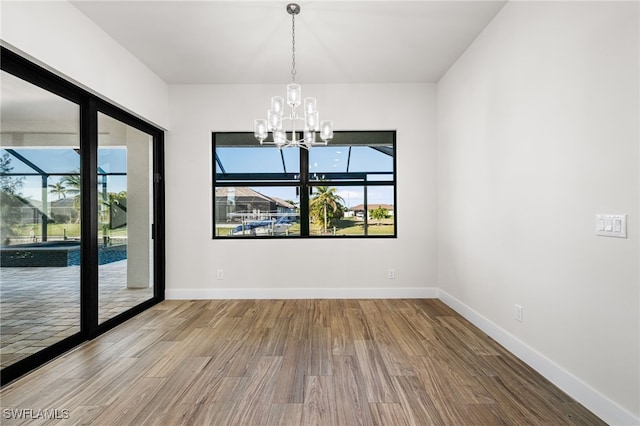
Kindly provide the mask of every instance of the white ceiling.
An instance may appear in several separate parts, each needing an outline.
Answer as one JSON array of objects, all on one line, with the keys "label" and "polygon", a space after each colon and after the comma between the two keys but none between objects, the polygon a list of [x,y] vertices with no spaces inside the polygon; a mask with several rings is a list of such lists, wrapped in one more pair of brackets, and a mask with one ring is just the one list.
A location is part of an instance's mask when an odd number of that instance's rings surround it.
[{"label": "white ceiling", "polygon": [[[399,82],[437,82],[502,7],[506,1],[315,1],[299,2],[302,11],[296,18],[296,43],[297,81],[303,83],[376,83]],[[261,84],[290,82],[291,66],[291,17],[286,11],[287,1],[137,1],[71,1],[76,7],[169,84]]]}]

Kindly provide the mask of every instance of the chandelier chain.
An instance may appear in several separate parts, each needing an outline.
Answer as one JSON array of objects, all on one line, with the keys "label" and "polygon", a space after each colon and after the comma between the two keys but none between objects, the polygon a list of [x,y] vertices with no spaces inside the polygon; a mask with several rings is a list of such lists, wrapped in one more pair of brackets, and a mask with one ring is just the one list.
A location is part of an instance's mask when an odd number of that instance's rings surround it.
[{"label": "chandelier chain", "polygon": [[295,14],[292,14],[292,68],[291,72],[292,78],[292,82],[295,82],[296,72],[296,66],[295,45]]}]

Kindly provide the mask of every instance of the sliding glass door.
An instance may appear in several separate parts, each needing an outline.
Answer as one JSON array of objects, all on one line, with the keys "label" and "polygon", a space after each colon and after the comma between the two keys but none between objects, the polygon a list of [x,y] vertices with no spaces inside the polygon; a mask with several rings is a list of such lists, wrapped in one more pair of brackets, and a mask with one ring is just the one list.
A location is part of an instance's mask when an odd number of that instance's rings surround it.
[{"label": "sliding glass door", "polygon": [[1,88],[0,117],[0,255],[0,364],[3,369],[80,331],[80,257],[81,241],[80,237],[82,204],[80,200],[80,106],[68,100],[2,71],[0,79]]},{"label": "sliding glass door", "polygon": [[152,136],[105,114],[98,113],[98,245],[99,284],[98,299],[98,318],[101,323],[153,297],[153,247],[152,243],[153,205],[153,179]]},{"label": "sliding glass door", "polygon": [[0,118],[0,384],[5,384],[50,360],[86,340],[91,339],[164,299],[164,245],[163,132],[158,129],[0,46]]}]

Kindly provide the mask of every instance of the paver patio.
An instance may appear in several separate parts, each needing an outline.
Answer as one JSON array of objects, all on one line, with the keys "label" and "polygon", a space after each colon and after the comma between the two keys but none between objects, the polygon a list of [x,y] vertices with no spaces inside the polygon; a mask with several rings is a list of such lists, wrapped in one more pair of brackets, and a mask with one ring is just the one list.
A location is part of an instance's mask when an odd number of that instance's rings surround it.
[{"label": "paver patio", "polygon": [[[68,267],[30,267],[0,268],[0,367],[5,367],[62,339],[80,331],[80,266],[70,266]],[[99,323],[153,297],[153,288],[137,289],[127,289],[126,284],[126,272],[127,260],[101,265],[99,269]]]}]

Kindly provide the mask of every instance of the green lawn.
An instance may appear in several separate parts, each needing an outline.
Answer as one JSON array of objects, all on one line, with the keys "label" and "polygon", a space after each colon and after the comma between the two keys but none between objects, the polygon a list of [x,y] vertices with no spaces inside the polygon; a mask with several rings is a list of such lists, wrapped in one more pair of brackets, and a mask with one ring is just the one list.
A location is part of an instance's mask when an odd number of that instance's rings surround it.
[{"label": "green lawn", "polygon": [[[80,223],[66,223],[62,224],[54,223],[47,225],[47,235],[50,237],[58,237],[63,238],[65,229],[67,238],[80,238]],[[41,236],[41,229],[40,225],[13,225],[11,228],[16,236],[25,237],[30,237],[32,232],[37,236]],[[125,227],[114,230],[109,230],[108,235],[112,237],[127,237],[127,228]],[[98,236],[102,238],[102,230],[101,227],[98,231]]]},{"label": "green lawn", "polygon": [[[336,235],[364,235],[364,223],[363,221],[350,218],[345,218],[338,221],[336,225]],[[368,235],[392,235],[394,231],[393,219],[382,219],[384,220],[369,221],[368,226]],[[312,223],[310,231],[312,235],[321,235],[323,232],[323,226]],[[333,233],[333,228],[328,229],[330,234]]]}]

